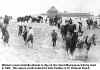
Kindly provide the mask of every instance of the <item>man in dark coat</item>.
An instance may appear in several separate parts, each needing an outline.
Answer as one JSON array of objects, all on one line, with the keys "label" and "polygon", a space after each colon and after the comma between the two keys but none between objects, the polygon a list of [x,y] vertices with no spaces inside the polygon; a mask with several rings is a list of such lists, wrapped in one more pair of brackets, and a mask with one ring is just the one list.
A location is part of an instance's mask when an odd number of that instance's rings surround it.
[{"label": "man in dark coat", "polygon": [[22,36],[21,35],[23,31],[23,26],[21,25],[17,26],[19,27],[18,36]]},{"label": "man in dark coat", "polygon": [[90,28],[93,24],[93,20],[91,19],[90,19],[86,20],[86,21],[88,25],[88,29],[90,29]]},{"label": "man in dark coat", "polygon": [[5,16],[4,20],[4,24],[9,24],[9,18],[6,14]]},{"label": "man in dark coat", "polygon": [[82,32],[82,22],[78,22],[79,24],[79,28],[78,32]]},{"label": "man in dark coat", "polygon": [[72,56],[75,50],[78,39],[78,32],[74,32],[72,38],[72,43],[70,44],[72,44],[70,48],[70,52]]},{"label": "man in dark coat", "polygon": [[76,25],[71,23],[69,23],[64,26],[65,35],[67,31],[71,32],[73,35],[75,28],[76,30]]},{"label": "man in dark coat", "polygon": [[26,43],[27,37],[27,31],[28,33],[26,26],[24,26],[23,37],[23,38]]},{"label": "man in dark coat", "polygon": [[54,48],[56,46],[57,34],[54,29],[53,32],[51,33],[53,45]]}]

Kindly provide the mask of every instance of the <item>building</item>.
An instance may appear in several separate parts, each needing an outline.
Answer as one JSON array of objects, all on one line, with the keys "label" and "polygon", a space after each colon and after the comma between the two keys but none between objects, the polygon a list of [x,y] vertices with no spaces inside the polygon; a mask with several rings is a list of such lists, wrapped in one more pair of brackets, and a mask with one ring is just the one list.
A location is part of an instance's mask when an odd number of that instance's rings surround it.
[{"label": "building", "polygon": [[87,18],[92,17],[94,16],[89,13],[70,13],[63,11],[65,12],[60,12],[53,6],[44,14],[41,15],[46,15],[51,17],[56,15],[66,17],[78,17]]}]

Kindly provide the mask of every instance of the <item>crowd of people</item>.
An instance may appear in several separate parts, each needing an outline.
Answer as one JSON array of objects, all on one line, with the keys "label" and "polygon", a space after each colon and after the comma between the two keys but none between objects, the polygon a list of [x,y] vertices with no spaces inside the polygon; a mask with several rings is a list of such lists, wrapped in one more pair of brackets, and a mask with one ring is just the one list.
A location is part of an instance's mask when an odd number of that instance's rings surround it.
[{"label": "crowd of people", "polygon": [[[30,25],[33,22],[41,23],[42,24],[41,22],[45,23],[44,22],[47,24],[48,21],[50,26],[54,26],[57,27],[60,32],[61,35],[63,40],[65,43],[65,49],[68,55],[74,56],[73,55],[74,53],[76,48],[78,48],[80,50],[84,48],[85,48],[87,52],[89,51],[91,46],[93,45],[91,44],[96,45],[95,40],[95,36],[97,35],[93,34],[91,35],[93,36],[89,36],[84,34],[85,32],[84,28],[83,30],[84,24],[81,18],[78,19],[81,20],[77,22],[77,25],[74,21],[78,20],[76,19],[73,20],[70,16],[70,19],[65,19],[64,26],[62,22],[63,21],[62,19],[63,17],[56,16],[52,17],[48,17],[45,19],[44,20],[42,16],[39,16],[36,18],[30,16],[27,16],[23,17],[18,17],[17,20],[18,23],[25,23],[26,20],[29,25],[28,20],[29,22],[31,18],[31,21]],[[30,41],[33,47],[34,33],[33,28],[31,26],[23,25],[18,25],[18,36],[24,37],[23,38],[24,41],[26,46],[28,45],[29,48],[30,46],[28,44]],[[10,36],[9,35],[9,31],[8,33],[7,27],[9,24],[10,19],[6,16],[5,17],[3,22],[5,23],[1,24],[0,25],[0,29],[2,33],[2,38],[4,42],[4,43],[8,44]],[[86,30],[91,30],[89,29],[97,28],[98,24],[97,26],[97,21],[93,21],[93,19],[91,18],[89,18],[85,20],[87,28],[86,26]],[[52,29],[51,35],[52,41],[51,39],[52,43],[52,46],[55,47],[56,47],[56,42],[58,39],[58,35],[55,29],[53,31]],[[89,56],[85,56],[86,59]]]},{"label": "crowd of people", "polygon": [[[86,19],[85,21],[87,25],[84,29],[83,26],[84,28],[84,23],[82,22],[80,18],[79,17],[80,21],[78,23],[77,21],[78,27],[77,29],[77,26],[72,19],[71,17],[70,19],[65,21],[65,25],[61,25],[60,28],[58,27],[59,28],[61,32],[62,38],[65,42],[65,48],[67,52],[67,54],[73,56],[73,55],[77,47],[79,51],[80,50],[81,50],[85,48],[86,51],[84,52],[87,52],[87,53],[84,53],[87,55],[84,55],[84,60],[85,59],[87,59],[88,58],[88,51],[90,50],[90,47],[94,45],[95,47],[96,44],[96,39],[95,41],[96,37],[96,36],[97,35],[93,34],[90,36],[85,34],[86,29],[87,30],[90,30],[95,28],[99,28],[98,27],[96,19],[95,21],[91,18]],[[57,37],[57,32],[56,34],[54,30],[53,33],[54,34],[56,35],[52,35],[52,38],[53,46],[56,46],[54,44],[56,43]],[[83,55],[79,55],[82,56],[83,56]]]}]

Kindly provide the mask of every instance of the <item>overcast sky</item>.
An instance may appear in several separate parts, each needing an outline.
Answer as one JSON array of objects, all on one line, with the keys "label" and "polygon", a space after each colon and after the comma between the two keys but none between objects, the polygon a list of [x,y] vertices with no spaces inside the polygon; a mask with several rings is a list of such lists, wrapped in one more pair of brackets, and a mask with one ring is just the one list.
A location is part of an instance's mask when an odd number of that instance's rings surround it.
[{"label": "overcast sky", "polygon": [[34,14],[45,13],[51,6],[55,6],[59,11],[63,12],[64,10],[68,12],[88,12],[92,13],[96,15],[100,13],[100,3],[99,5],[100,1],[98,0],[0,0],[0,15],[9,14],[7,15],[18,16],[28,14]]}]

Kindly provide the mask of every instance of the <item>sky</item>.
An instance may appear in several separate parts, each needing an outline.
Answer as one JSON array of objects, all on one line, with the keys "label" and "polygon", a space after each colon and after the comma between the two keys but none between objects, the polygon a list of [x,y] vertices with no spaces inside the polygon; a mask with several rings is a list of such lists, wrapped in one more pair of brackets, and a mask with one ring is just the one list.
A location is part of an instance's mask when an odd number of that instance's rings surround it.
[{"label": "sky", "polygon": [[98,0],[0,0],[0,16],[7,14],[11,16],[17,16],[30,15],[37,14],[46,13],[46,12],[51,6],[55,6],[60,12],[62,12],[66,11],[70,13],[71,12],[84,12],[88,13],[88,12],[93,14],[96,15],[100,14],[100,3],[99,5],[100,1]]}]

